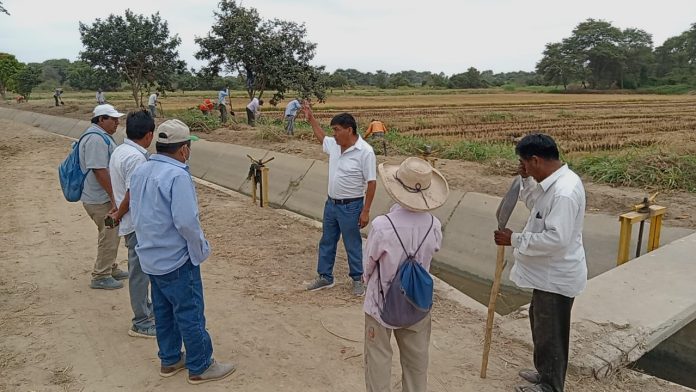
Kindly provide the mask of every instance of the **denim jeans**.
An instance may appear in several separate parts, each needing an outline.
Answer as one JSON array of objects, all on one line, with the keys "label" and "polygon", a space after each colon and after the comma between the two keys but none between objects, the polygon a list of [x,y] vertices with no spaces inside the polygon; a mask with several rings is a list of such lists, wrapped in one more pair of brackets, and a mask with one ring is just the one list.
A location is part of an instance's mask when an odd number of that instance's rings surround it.
[{"label": "denim jeans", "polygon": [[156,332],[159,349],[158,355],[161,361],[162,366],[171,366],[180,360],[182,344],[182,339],[186,352],[186,365],[190,375],[200,375],[211,365],[213,349],[211,339],[205,328],[203,289],[199,266],[192,266],[190,260],[176,270],[164,275],[149,275],[152,286],[152,296],[156,321]]},{"label": "denim jeans", "polygon": [[132,322],[134,327],[139,330],[147,329],[155,324],[153,306],[149,299],[149,277],[142,271],[139,258],[135,250],[137,243],[136,232],[132,233],[125,235],[125,240],[128,251],[128,263],[129,281],[128,283],[131,307],[134,315]]},{"label": "denim jeans", "polygon": [[155,105],[149,105],[149,110],[150,114],[153,119],[156,118],[157,110]]},{"label": "denim jeans", "polygon": [[319,246],[319,251],[317,273],[330,282],[334,281],[333,272],[338,241],[342,236],[348,259],[349,275],[353,280],[360,280],[363,273],[362,258],[362,238],[360,234],[359,219],[363,206],[363,199],[346,204],[336,204],[330,199],[326,200],[323,216],[323,231]]},{"label": "denim jeans", "polygon": [[286,126],[286,131],[288,135],[294,135],[294,131],[295,119],[296,116],[292,115],[287,115],[286,118],[287,123]]}]

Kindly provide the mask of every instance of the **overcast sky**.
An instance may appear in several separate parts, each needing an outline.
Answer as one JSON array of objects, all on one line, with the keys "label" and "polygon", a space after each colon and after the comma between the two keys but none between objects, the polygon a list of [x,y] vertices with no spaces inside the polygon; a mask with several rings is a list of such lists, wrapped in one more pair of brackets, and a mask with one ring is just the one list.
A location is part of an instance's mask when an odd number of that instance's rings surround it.
[{"label": "overcast sky", "polygon": [[[620,28],[637,27],[652,34],[655,46],[659,46],[668,38],[687,30],[696,20],[696,0],[573,0],[411,0],[246,0],[242,5],[256,8],[264,19],[278,18],[306,23],[309,39],[318,44],[314,64],[326,66],[330,72],[338,68],[356,68],[364,72],[381,69],[390,72],[412,69],[452,74],[465,71],[469,66],[501,72],[534,69],[546,43],[559,41],[570,34],[575,25],[588,18],[605,19]],[[149,14],[159,11],[162,17],[169,22],[170,30],[181,37],[180,55],[191,67],[201,65],[192,55],[197,49],[193,37],[205,35],[210,29],[218,0],[124,0],[109,2],[90,0],[1,0],[12,16],[0,15],[0,51],[12,53],[22,62],[39,62],[51,58],[76,59],[82,49],[78,29],[78,22],[90,23],[111,13],[122,14],[127,7],[138,13]]]}]

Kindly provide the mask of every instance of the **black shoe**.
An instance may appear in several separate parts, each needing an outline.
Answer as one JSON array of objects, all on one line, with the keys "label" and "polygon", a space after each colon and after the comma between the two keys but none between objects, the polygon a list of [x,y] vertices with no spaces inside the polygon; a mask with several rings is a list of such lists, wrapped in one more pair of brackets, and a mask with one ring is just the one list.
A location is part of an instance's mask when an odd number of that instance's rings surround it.
[{"label": "black shoe", "polygon": [[541,381],[541,377],[539,373],[535,370],[528,369],[524,369],[519,371],[519,376],[525,380],[533,384],[539,384]]}]

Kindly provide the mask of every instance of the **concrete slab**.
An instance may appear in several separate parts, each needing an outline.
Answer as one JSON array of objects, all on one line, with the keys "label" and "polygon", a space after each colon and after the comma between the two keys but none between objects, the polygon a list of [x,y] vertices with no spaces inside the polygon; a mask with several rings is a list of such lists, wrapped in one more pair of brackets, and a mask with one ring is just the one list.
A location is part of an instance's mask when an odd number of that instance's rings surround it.
[{"label": "concrete slab", "polygon": [[[495,212],[498,206],[500,198],[473,192],[469,192],[464,195],[451,216],[444,232],[443,246],[437,256],[437,260],[458,270],[467,272],[481,278],[490,280],[494,274],[497,248],[493,242],[493,232],[497,227]],[[518,203],[508,226],[512,229],[518,231],[523,228],[529,212],[522,203]],[[512,285],[508,278],[508,272],[512,264],[512,253],[508,250],[506,257],[508,264],[503,275],[503,284]]]},{"label": "concrete slab", "polygon": [[77,139],[90,127],[91,123],[91,122],[84,120],[80,120],[72,127],[74,128],[70,129],[67,136],[71,137],[72,138]]},{"label": "concrete slab", "polygon": [[[203,176],[203,179],[239,192],[246,181],[250,162],[246,155],[250,155],[255,158],[265,156],[267,151],[254,148],[221,143],[206,143],[205,154],[209,154],[211,158],[210,166]],[[195,146],[193,152],[194,155],[204,147]]]},{"label": "concrete slab", "polygon": [[48,126],[47,130],[60,134],[64,136],[69,136],[70,132],[80,120],[75,119],[58,117],[53,117],[53,118]]},{"label": "concrete slab", "polygon": [[302,180],[309,170],[315,161],[302,158],[287,154],[275,152],[269,152],[265,159],[269,159],[274,156],[274,160],[268,163],[269,173],[269,202],[274,205],[282,207],[293,192],[298,189]]},{"label": "concrete slab", "polygon": [[22,111],[21,113],[17,114],[13,120],[14,121],[20,122],[25,124],[32,125],[34,120],[37,116],[37,113],[30,112],[26,111]]},{"label": "concrete slab", "polygon": [[7,120],[13,120],[13,118],[17,115],[19,111],[17,110],[8,108],[0,107],[0,118]]},{"label": "concrete slab", "polygon": [[320,161],[314,161],[311,167],[300,183],[284,204],[284,208],[291,210],[305,216],[320,220],[322,219],[324,205],[327,197],[328,187],[328,163]]},{"label": "concrete slab", "polygon": [[[634,361],[691,322],[696,318],[696,285],[692,282],[696,272],[696,234],[692,234],[627,263],[590,280],[584,293],[577,297],[574,304],[571,338],[571,365],[583,374],[604,377]],[[530,343],[529,325],[523,308],[521,312],[505,317],[500,327],[517,340]]]},{"label": "concrete slab", "polygon": [[35,116],[32,121],[31,126],[38,127],[44,130],[53,131],[48,129],[53,123],[57,117],[40,113],[35,113]]}]

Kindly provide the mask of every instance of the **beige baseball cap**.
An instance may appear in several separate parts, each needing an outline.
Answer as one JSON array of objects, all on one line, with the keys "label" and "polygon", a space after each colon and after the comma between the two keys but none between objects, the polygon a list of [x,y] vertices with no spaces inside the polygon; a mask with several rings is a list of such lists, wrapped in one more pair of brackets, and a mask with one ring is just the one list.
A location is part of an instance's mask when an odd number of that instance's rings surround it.
[{"label": "beige baseball cap", "polygon": [[158,136],[157,141],[158,143],[169,144],[181,143],[189,140],[194,141],[199,140],[198,136],[190,135],[190,128],[181,121],[177,119],[170,119],[160,124],[157,128],[156,132]]}]

